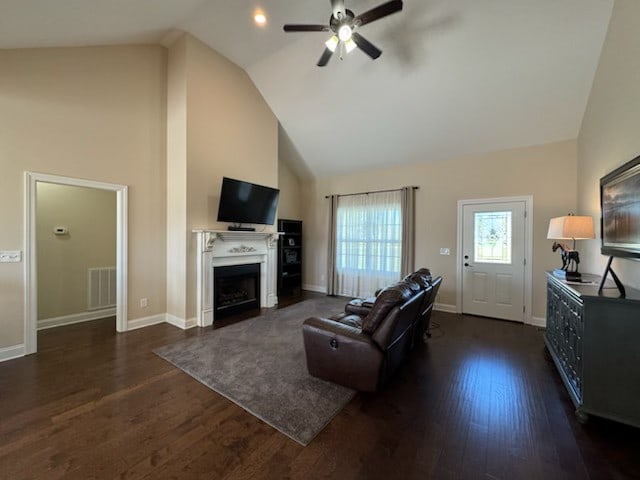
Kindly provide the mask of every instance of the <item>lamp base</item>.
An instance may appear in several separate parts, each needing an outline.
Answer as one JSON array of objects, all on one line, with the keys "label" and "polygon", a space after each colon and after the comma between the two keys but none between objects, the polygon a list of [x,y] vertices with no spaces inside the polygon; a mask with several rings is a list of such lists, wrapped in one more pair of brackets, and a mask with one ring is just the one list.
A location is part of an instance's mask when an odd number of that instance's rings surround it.
[{"label": "lamp base", "polygon": [[567,279],[566,278],[566,271],[562,269],[557,269],[557,268],[552,271],[554,276],[563,280]]},{"label": "lamp base", "polygon": [[578,272],[574,272],[566,271],[562,269],[554,269],[553,274],[554,276],[563,280],[573,282],[582,282],[581,274]]},{"label": "lamp base", "polygon": [[578,272],[566,272],[566,281],[573,282],[581,282],[582,280],[581,274]]}]

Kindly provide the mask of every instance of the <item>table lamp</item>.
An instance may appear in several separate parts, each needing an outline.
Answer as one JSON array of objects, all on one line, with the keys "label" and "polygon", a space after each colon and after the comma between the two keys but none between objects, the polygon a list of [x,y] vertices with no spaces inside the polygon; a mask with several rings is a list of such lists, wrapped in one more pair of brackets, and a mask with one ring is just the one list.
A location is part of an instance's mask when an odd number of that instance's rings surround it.
[{"label": "table lamp", "polygon": [[581,281],[581,275],[578,270],[578,265],[580,261],[578,252],[575,250],[576,240],[595,239],[593,218],[590,216],[578,216],[570,214],[566,216],[553,218],[550,220],[547,238],[555,240],[573,240],[573,249],[569,248],[566,244],[554,242],[552,249],[554,252],[560,248],[563,265],[561,269],[555,269],[553,274],[568,281]]}]

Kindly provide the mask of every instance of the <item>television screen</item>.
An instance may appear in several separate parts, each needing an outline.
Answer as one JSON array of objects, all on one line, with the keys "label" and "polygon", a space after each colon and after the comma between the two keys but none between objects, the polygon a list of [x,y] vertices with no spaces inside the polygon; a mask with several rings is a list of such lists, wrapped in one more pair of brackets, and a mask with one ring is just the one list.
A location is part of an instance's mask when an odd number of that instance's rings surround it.
[{"label": "television screen", "polygon": [[223,176],[217,221],[239,224],[261,224],[270,225],[274,223],[279,195],[278,189],[229,178]]},{"label": "television screen", "polygon": [[611,256],[640,258],[640,156],[603,177],[600,181],[602,254]]}]

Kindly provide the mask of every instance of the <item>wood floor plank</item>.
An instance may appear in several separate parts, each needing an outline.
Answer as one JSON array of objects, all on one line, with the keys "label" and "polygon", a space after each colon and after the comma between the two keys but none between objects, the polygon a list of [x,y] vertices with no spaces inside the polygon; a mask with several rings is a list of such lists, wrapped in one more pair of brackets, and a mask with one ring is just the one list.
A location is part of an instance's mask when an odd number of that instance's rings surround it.
[{"label": "wood floor plank", "polygon": [[[532,327],[495,320],[436,312],[434,335],[426,345],[420,344],[384,390],[376,395],[358,394],[306,448],[301,446],[152,353],[154,349],[204,332],[200,329],[184,331],[165,324],[117,335],[112,318],[39,332],[39,354],[0,364],[0,479],[163,479],[168,478],[283,479],[475,479],[640,479],[640,430],[595,418],[586,425],[579,425],[573,414],[573,406],[552,363],[544,353],[541,330]],[[244,319],[240,316],[227,319],[218,329]],[[281,308],[298,300],[282,301]]]}]

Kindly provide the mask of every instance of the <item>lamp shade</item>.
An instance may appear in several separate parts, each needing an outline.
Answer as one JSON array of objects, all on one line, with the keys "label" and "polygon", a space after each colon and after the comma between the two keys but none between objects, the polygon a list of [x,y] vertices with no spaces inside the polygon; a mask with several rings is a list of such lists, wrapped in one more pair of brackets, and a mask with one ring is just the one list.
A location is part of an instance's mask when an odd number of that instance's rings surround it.
[{"label": "lamp shade", "polygon": [[593,218],[590,216],[579,216],[569,215],[567,216],[557,217],[550,220],[547,239],[570,239],[574,240],[591,239],[595,239]]}]

